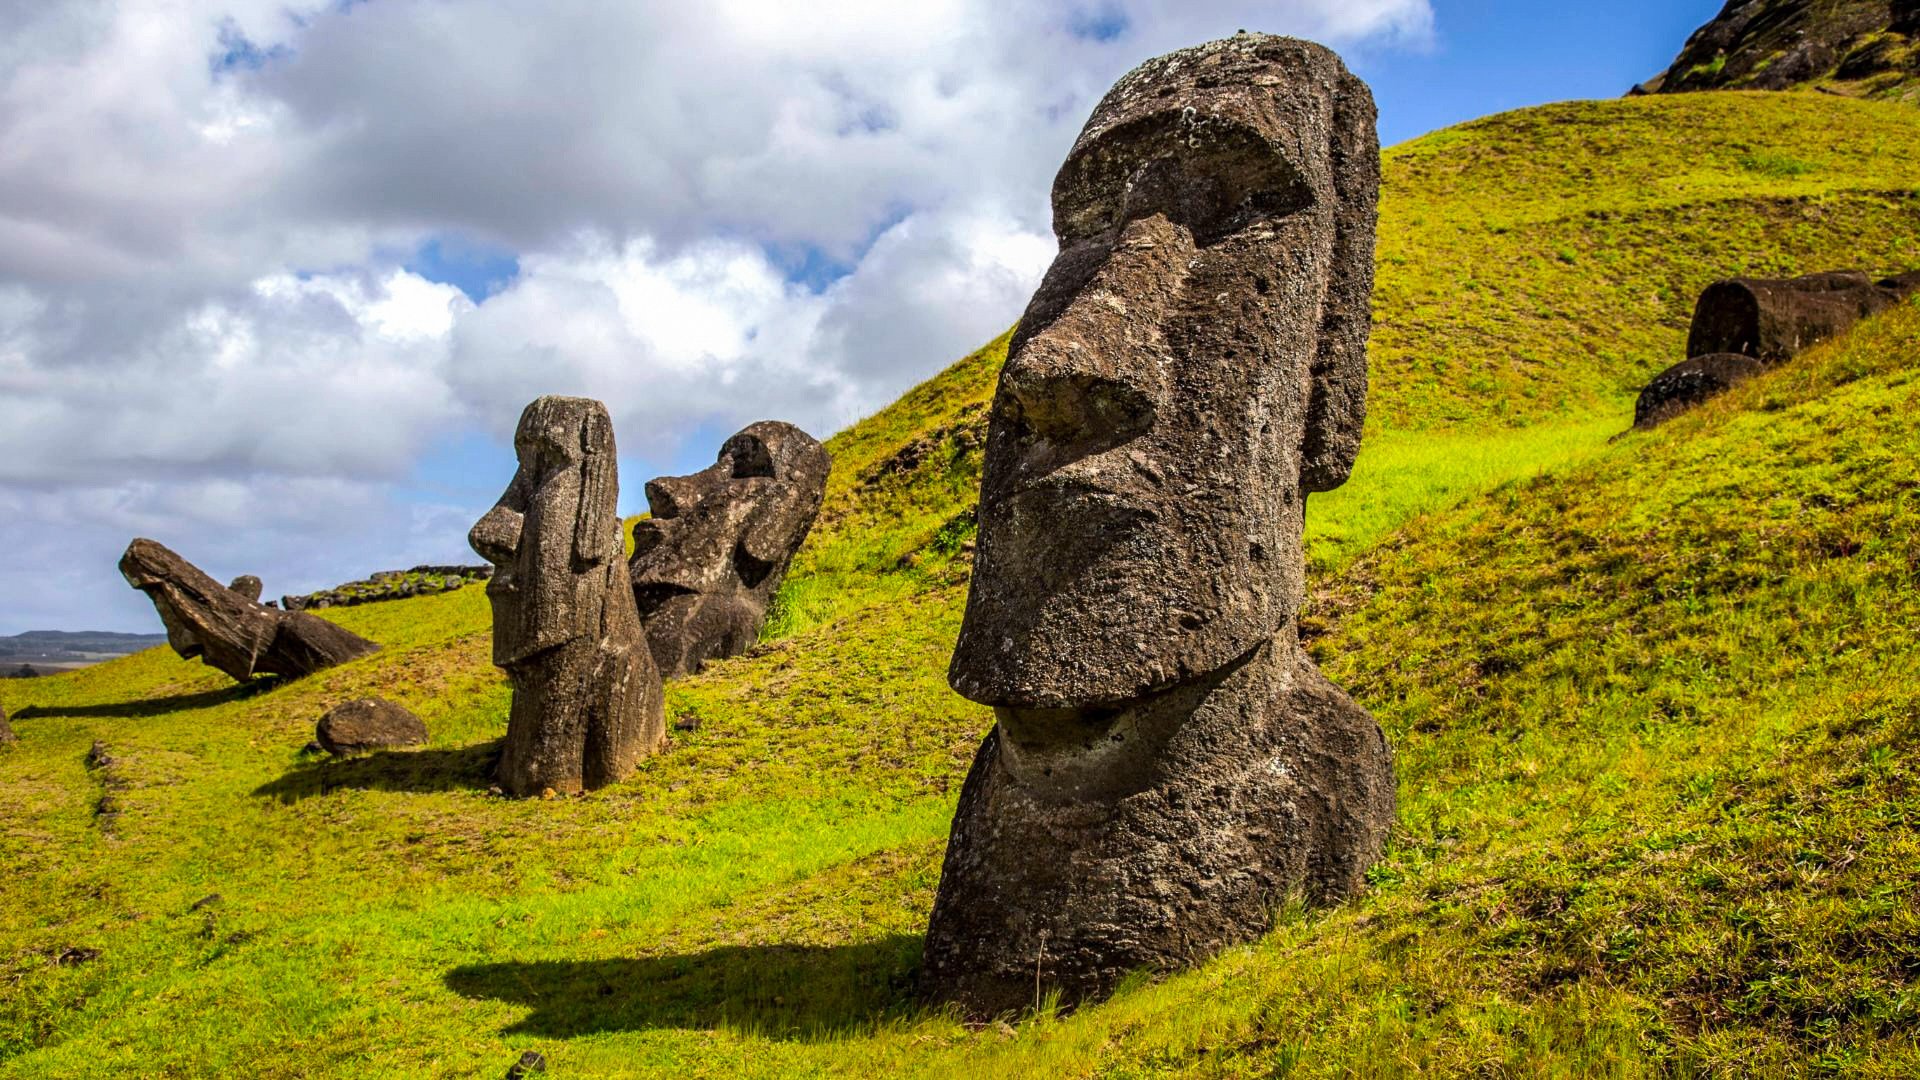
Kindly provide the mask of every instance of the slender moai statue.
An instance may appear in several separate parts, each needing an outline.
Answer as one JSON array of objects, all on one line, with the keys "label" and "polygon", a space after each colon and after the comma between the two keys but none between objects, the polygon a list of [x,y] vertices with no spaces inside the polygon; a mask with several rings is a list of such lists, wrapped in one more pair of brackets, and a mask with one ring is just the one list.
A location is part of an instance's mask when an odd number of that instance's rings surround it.
[{"label": "slender moai statue", "polygon": [[1352,894],[1382,850],[1396,807],[1391,752],[1375,719],[1324,678],[1298,644],[1305,495],[1343,484],[1355,460],[1363,424],[1379,162],[1371,92],[1326,48],[1289,38],[1246,34],[1150,60],[1118,82],[1096,109],[1053,184],[1054,225],[1061,249],[1019,324],[990,413],[975,574],[949,677],[955,690],[997,712],[961,793],[925,946],[922,990],[980,1016],[1015,1010],[1056,989],[1068,1003],[1103,995],[1131,970],[1179,968],[1268,931],[1274,911],[1294,894],[1323,902]]},{"label": "slender moai statue", "polygon": [[497,568],[487,587],[494,618],[494,662],[509,673],[514,689],[508,732],[498,771],[499,784],[512,794],[573,793],[621,780],[664,742],[663,690],[639,623],[625,569],[618,511],[617,459],[612,425],[604,405],[588,399],[548,396],[529,404],[514,436],[519,468],[499,503],[471,529],[470,544]]},{"label": "slender moai statue", "polygon": [[167,547],[149,539],[135,538],[118,565],[127,583],[150,597],[166,629],[169,644],[181,658],[198,659],[243,683],[265,673],[297,678],[369,655],[381,646],[317,616],[271,609],[257,602],[257,589],[251,596],[222,585]]},{"label": "slender moai statue", "polygon": [[665,680],[696,673],[707,660],[737,655],[756,643],[773,596],[821,508],[832,459],[821,444],[799,428],[781,421],[760,421],[726,440],[714,465],[692,475],[658,478],[645,485],[651,516],[634,524],[634,550],[629,566],[633,590],[654,659]]}]

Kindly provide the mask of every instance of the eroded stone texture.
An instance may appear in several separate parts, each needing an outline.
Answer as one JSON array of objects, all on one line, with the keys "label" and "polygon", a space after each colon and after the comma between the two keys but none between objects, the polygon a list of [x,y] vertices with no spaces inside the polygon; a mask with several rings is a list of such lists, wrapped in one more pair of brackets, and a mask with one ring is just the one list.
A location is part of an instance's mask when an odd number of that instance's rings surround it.
[{"label": "eroded stone texture", "polygon": [[316,727],[316,740],[327,753],[340,756],[386,748],[395,748],[425,744],[429,737],[425,724],[418,716],[401,706],[378,697],[367,697],[350,701],[335,707],[323,715]]},{"label": "eroded stone texture", "polygon": [[1704,290],[1697,304],[1687,344],[1688,358],[1721,353],[1741,353],[1771,364],[1785,361],[1811,346],[1845,332],[1860,320],[1889,308],[1900,299],[1896,289],[1877,283],[1861,271],[1833,271],[1789,279],[1734,278],[1714,283]]},{"label": "eroded stone texture", "polygon": [[654,479],[645,486],[652,516],[634,524],[630,579],[652,653],[663,678],[673,679],[697,672],[706,660],[736,655],[755,643],[773,596],[820,509],[832,460],[821,444],[792,424],[763,420],[727,439],[714,466],[692,475]]},{"label": "eroded stone texture", "polygon": [[975,574],[949,680],[962,695],[996,707],[997,727],[981,747],[960,799],[925,948],[924,989],[980,1015],[1030,1006],[1038,982],[1070,1002],[1106,993],[1129,970],[1177,968],[1265,932],[1273,909],[1295,892],[1323,902],[1352,893],[1381,849],[1394,815],[1392,755],[1374,719],[1324,679],[1297,645],[1296,617],[1305,586],[1301,537],[1305,495],[1343,484],[1356,458],[1363,419],[1379,159],[1372,94],[1329,50],[1291,38],[1243,35],[1152,60],[1122,79],[1096,109],[1053,184],[1054,222],[1061,249],[1018,327],[990,414]]},{"label": "eroded stone texture", "polygon": [[663,699],[659,676],[645,643],[622,558],[616,452],[611,422],[603,405],[588,399],[548,396],[528,405],[514,439],[520,467],[497,505],[470,530],[471,547],[496,566],[486,590],[494,613],[494,662],[507,671],[514,685],[511,718],[497,777],[505,790],[523,796],[597,788],[624,778],[664,741]]},{"label": "eroded stone texture", "polygon": [[381,647],[317,616],[271,609],[220,584],[169,549],[150,539],[135,539],[118,564],[124,579],[150,597],[167,631],[170,646],[184,659],[198,658],[241,682],[264,673],[298,678],[372,653]]},{"label": "eroded stone texture", "polygon": [[259,602],[263,589],[263,583],[257,576],[249,575],[242,575],[234,578],[228,588],[248,601]]},{"label": "eroded stone texture", "polygon": [[1655,378],[1640,394],[1636,404],[1635,428],[1652,427],[1729,389],[1741,382],[1765,370],[1765,365],[1755,358],[1737,353],[1720,353],[1692,358],[1674,366]]}]

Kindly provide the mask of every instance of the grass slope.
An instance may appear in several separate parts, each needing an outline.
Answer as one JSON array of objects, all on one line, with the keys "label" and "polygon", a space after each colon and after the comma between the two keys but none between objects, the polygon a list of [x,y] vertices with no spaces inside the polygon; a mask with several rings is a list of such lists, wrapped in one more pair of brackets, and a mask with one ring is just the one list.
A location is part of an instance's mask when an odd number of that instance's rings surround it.
[{"label": "grass slope", "polygon": [[[488,1075],[537,1047],[559,1075],[1276,1075],[1831,1071],[1897,1077],[1920,1067],[1920,771],[1920,576],[1919,309],[1899,311],[1667,428],[1619,440],[1634,383],[1678,354],[1690,289],[1731,270],[1901,263],[1914,237],[1914,141],[1892,146],[1903,115],[1855,102],[1719,95],[1556,107],[1487,120],[1389,152],[1374,420],[1353,486],[1312,506],[1318,553],[1311,644],[1327,671],[1382,717],[1401,755],[1402,825],[1366,899],[1332,913],[1285,912],[1269,939],[1081,1013],[974,1030],[914,1006],[909,987],[957,784],[989,717],[943,684],[964,591],[979,417],[1005,346],[995,343],[838,438],[829,506],[783,593],[782,623],[766,648],[669,688],[675,745],[632,782],[580,799],[516,803],[485,790],[508,693],[487,659],[485,601],[479,590],[326,613],[389,646],[375,657],[260,694],[159,651],[0,691],[22,739],[0,761],[0,1075]],[[325,705],[369,691],[409,704],[435,733],[429,748],[334,764],[297,753]],[[1831,167],[1788,177],[1702,164],[1752,154],[1815,154]],[[83,758],[98,738],[115,763],[90,771]],[[1501,285],[1460,297],[1462,273]],[[1591,182],[1585,203],[1550,189]]]}]

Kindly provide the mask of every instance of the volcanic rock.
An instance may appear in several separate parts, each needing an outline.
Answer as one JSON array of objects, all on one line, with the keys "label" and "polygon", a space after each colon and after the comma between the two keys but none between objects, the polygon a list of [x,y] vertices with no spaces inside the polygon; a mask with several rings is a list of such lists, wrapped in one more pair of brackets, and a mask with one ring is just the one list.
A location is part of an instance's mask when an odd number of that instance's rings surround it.
[{"label": "volcanic rock", "polygon": [[339,756],[381,749],[420,745],[428,741],[428,732],[423,721],[403,707],[379,697],[368,697],[347,702],[331,709],[323,715],[316,728],[316,740],[328,753]]},{"label": "volcanic rock", "polygon": [[1765,365],[1755,358],[1736,353],[1718,353],[1693,358],[1669,368],[1645,387],[1637,399],[1634,427],[1650,428],[1725,391],[1765,369]]},{"label": "volcanic rock", "polygon": [[229,585],[229,589],[247,600],[254,602],[259,602],[263,591],[263,583],[258,577],[251,575],[242,575],[234,579]]},{"label": "volcanic rock", "polygon": [[1894,288],[1884,287],[1860,271],[1846,270],[1814,274],[1790,279],[1733,278],[1708,285],[1697,302],[1687,345],[1687,358],[1723,353],[1741,353],[1771,365],[1787,360],[1813,345],[1845,332],[1862,319],[1890,308],[1900,299]]}]

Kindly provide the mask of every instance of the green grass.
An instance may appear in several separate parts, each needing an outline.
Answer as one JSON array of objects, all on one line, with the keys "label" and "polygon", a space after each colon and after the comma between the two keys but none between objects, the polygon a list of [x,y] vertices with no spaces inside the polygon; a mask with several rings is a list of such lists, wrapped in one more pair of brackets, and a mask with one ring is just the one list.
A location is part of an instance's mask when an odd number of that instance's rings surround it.
[{"label": "green grass", "polygon": [[[1914,250],[1914,121],[1868,103],[1731,94],[1552,107],[1471,124],[1389,151],[1372,420],[1353,483],[1309,504],[1311,647],[1325,670],[1382,718],[1399,755],[1401,823],[1365,898],[1330,912],[1284,911],[1267,939],[1082,1011],[972,1028],[916,1003],[911,984],[957,786],[991,717],[944,686],[965,592],[979,416],[1005,352],[1003,338],[828,443],[837,461],[825,512],[782,592],[779,622],[759,650],[668,688],[673,743],[632,781],[581,798],[521,802],[490,795],[487,777],[510,697],[488,658],[487,603],[480,589],[323,613],[388,646],[373,658],[257,693],[162,650],[0,690],[22,740],[0,763],[0,1076],[497,1076],[526,1048],[545,1052],[555,1075],[791,1076],[1912,1075],[1920,1061],[1920,590],[1920,307],[1901,310],[1654,432],[1623,436],[1638,381],[1678,357],[1691,289],[1729,271],[1899,266]],[[333,763],[300,752],[323,708],[371,692],[419,711],[433,734],[428,747]],[[1819,162],[1819,171],[1778,178],[1739,165],[1752,153]],[[108,777],[83,764],[96,738],[117,760]],[[118,816],[95,814],[110,780]]]}]

